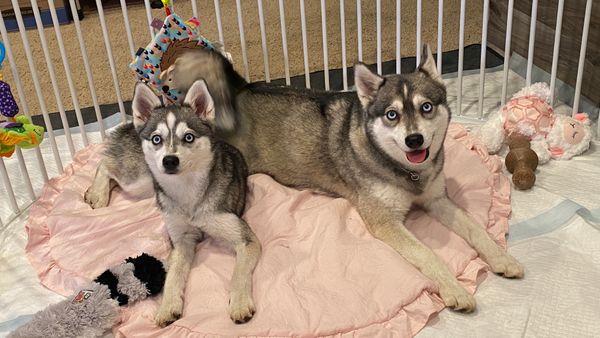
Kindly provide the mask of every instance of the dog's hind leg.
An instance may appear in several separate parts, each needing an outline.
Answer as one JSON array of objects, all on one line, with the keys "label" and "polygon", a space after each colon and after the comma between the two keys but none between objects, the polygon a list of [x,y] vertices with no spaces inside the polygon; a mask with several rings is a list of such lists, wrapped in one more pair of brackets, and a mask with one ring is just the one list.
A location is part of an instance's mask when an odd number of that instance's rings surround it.
[{"label": "dog's hind leg", "polygon": [[461,237],[468,242],[488,264],[493,272],[509,278],[522,278],[524,275],[524,269],[518,261],[503,250],[499,245],[494,242],[482,226],[477,223],[467,212],[457,205],[444,194],[443,196],[426,202],[424,206],[428,211],[428,213]]},{"label": "dog's hind leg", "polygon": [[222,214],[215,217],[209,225],[203,229],[206,233],[213,237],[222,239],[232,245],[236,253],[236,260],[231,281],[230,291],[229,310],[231,319],[237,324],[245,323],[251,319],[255,312],[255,307],[252,295],[252,288],[253,272],[261,254],[261,247],[258,240],[247,223],[235,214]]},{"label": "dog's hind leg", "polygon": [[84,200],[94,209],[105,207],[109,204],[111,191],[117,184],[115,180],[111,178],[111,176],[106,164],[105,160],[101,160],[96,172],[92,185],[88,188],[84,194]]},{"label": "dog's hind leg", "polygon": [[198,234],[201,232],[183,233],[177,238],[172,238],[173,244],[173,248],[170,254],[168,262],[168,269],[163,292],[162,300],[154,321],[161,327],[166,326],[180,318],[183,311],[185,286],[195,254],[195,246],[200,239]]},{"label": "dog's hind leg", "polygon": [[405,217],[410,205],[400,206],[397,210],[377,201],[370,203],[364,201],[356,204],[359,208],[359,212],[373,236],[390,246],[427,277],[435,283],[439,290],[440,295],[445,305],[451,308],[468,312],[473,311],[476,306],[475,298],[465,289],[461,286],[454,275],[443,261],[436,254],[413,235],[403,224]]}]

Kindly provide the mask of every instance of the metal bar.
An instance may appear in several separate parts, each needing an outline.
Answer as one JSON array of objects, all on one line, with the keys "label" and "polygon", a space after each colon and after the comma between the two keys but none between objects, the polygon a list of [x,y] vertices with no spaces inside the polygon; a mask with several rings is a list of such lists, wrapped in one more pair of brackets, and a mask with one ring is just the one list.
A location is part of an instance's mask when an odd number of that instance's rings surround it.
[{"label": "metal bar", "polygon": [[123,17],[125,25],[126,34],[130,51],[131,57],[134,58],[135,56],[135,48],[134,44],[131,30],[129,20],[126,2],[126,0],[120,0],[120,3]]},{"label": "metal bar", "polygon": [[48,3],[51,15],[60,52],[66,76],[69,89],[79,128],[84,146],[87,146],[89,143],[81,111],[77,93],[75,89],[70,66],[66,53],[64,44],[55,7],[54,0],[48,0]]},{"label": "metal bar", "polygon": [[96,116],[102,140],[104,140],[106,136],[104,123],[98,101],[94,82],[89,60],[88,54],[85,45],[82,33],[79,16],[76,9],[77,8],[74,0],[69,0],[70,2],[71,11],[76,30],[77,37],[79,42],[80,50],[83,60],[84,68],[86,72],[86,75]]},{"label": "metal bar", "polygon": [[532,73],[534,57],[535,39],[536,27],[538,4],[538,0],[532,0],[532,7],[530,27],[529,36],[529,42],[527,60],[526,87],[527,86],[531,85],[532,79]]},{"label": "metal bar", "polygon": [[552,64],[551,73],[550,91],[551,95],[550,100],[550,104],[554,106],[556,80],[557,74],[558,62],[560,45],[562,25],[562,21],[564,6],[564,0],[559,0],[557,11],[555,31],[555,36],[554,43]]},{"label": "metal bar", "polygon": [[59,153],[52,125],[48,113],[38,75],[31,50],[26,30],[19,5],[18,0],[11,0],[17,23],[26,55],[34,86],[39,103],[41,112],[43,117],[46,129],[51,145],[55,161],[59,174],[63,174],[63,165]]},{"label": "metal bar", "polygon": [[289,65],[288,55],[287,38],[286,33],[285,14],[285,10],[283,0],[279,0],[280,23],[281,29],[282,45],[284,61],[285,75],[286,85],[290,86],[291,82],[290,80]]},{"label": "metal bar", "polygon": [[512,31],[513,12],[514,4],[514,0],[509,0],[508,5],[507,22],[504,53],[503,76],[503,81],[501,99],[501,105],[505,105],[507,97],[508,75],[510,60],[511,39]]},{"label": "metal bar", "polygon": [[343,86],[343,90],[347,90],[348,88],[347,70],[346,57],[346,44],[345,21],[345,0],[340,0],[340,20],[341,40],[342,44],[341,46],[342,56],[341,54],[342,60],[342,68]]},{"label": "metal bar", "polygon": [[460,16],[459,23],[460,21],[459,36],[459,50],[458,73],[458,77],[457,100],[457,114],[462,116],[462,98],[463,76],[464,50],[464,36],[465,14],[465,0],[461,0],[460,5]]},{"label": "metal bar", "polygon": [[198,18],[198,10],[196,0],[191,0],[192,12],[193,16],[197,18]]},{"label": "metal bar", "polygon": [[219,37],[219,41],[224,47],[224,38],[222,25],[221,18],[220,4],[219,0],[214,0],[215,13]]},{"label": "metal bar", "polygon": [[114,86],[116,90],[117,99],[120,111],[121,120],[124,124],[126,121],[126,114],[122,98],[120,92],[120,88],[112,51],[112,49],[106,25],[104,13],[102,5],[101,0],[96,0],[96,3],[100,20],[101,26],[103,33],[105,47],[107,54]]},{"label": "metal bar", "polygon": [[261,34],[261,41],[265,73],[265,79],[267,83],[270,82],[269,57],[268,53],[266,33],[264,20],[263,5],[262,0],[258,0],[259,22]]},{"label": "metal bar", "polygon": [[396,73],[399,74],[401,73],[401,0],[396,0],[396,55]]},{"label": "metal bar", "polygon": [[363,58],[362,39],[362,21],[361,4],[361,0],[357,0],[356,4],[357,20],[357,35],[358,61],[362,62]]},{"label": "metal bar", "polygon": [[421,56],[421,49],[422,43],[421,39],[422,29],[422,2],[421,0],[417,0],[416,24],[416,64],[418,65],[420,64]]},{"label": "metal bar", "polygon": [[147,18],[148,23],[148,27],[150,34],[151,39],[153,39],[155,34],[155,31],[151,25],[153,19],[151,10],[150,1],[148,0],[144,0],[145,10]]},{"label": "metal bar", "polygon": [[69,124],[66,115],[59,88],[57,82],[56,75],[53,63],[49,55],[49,50],[46,39],[39,9],[37,4],[37,0],[31,0],[32,8],[44,56],[48,72],[50,76],[51,83],[58,109],[70,154],[72,159],[74,157],[75,151]]},{"label": "metal bar", "polygon": [[22,150],[18,147],[16,147],[15,152],[17,156],[19,166],[22,178],[25,183],[26,188],[29,196],[32,201],[36,200],[36,196],[32,185],[31,179],[28,172],[25,160],[23,156]]},{"label": "metal bar", "polygon": [[304,62],[305,84],[306,88],[311,88],[310,79],[309,61],[308,56],[307,33],[306,25],[305,6],[304,0],[300,0],[301,25],[302,34],[303,52]]},{"label": "metal bar", "polygon": [[241,8],[241,4],[240,0],[236,0],[237,19],[239,28],[241,48],[244,68],[245,77],[246,81],[250,82],[249,68],[248,63],[246,48],[246,44],[244,32],[243,17]]},{"label": "metal bar", "polygon": [[14,214],[19,214],[20,212],[19,207],[17,203],[13,188],[11,183],[9,177],[7,170],[5,166],[4,159],[0,156],[0,177],[2,178],[3,184],[7,193],[8,197],[9,203]]},{"label": "metal bar", "polygon": [[323,54],[324,69],[324,73],[325,91],[330,89],[329,77],[328,54],[327,39],[326,16],[326,9],[325,0],[321,0],[321,14],[322,32]]},{"label": "metal bar", "polygon": [[377,0],[376,3],[376,32],[377,44],[376,48],[377,58],[377,73],[381,75],[382,73],[382,61],[381,38],[381,0]]},{"label": "metal bar", "polygon": [[480,74],[479,93],[478,104],[479,118],[483,118],[483,105],[484,101],[485,79],[486,60],[487,40],[487,36],[489,13],[489,0],[484,0],[483,17],[483,21],[481,45],[480,68]]},{"label": "metal bar", "polygon": [[[26,117],[31,120],[31,116],[28,104],[26,99],[24,90],[16,65],[10,42],[8,38],[8,33],[6,29],[2,15],[0,14],[0,30],[5,49],[6,55],[8,59],[11,70],[13,76],[13,80],[16,86],[22,110]],[[44,182],[48,182],[48,175],[43,156],[39,147],[35,147],[35,152],[39,171],[43,178]]]},{"label": "metal bar", "polygon": [[[577,75],[575,91],[572,113],[573,116],[579,112],[579,107],[581,95],[581,88],[583,77],[583,72],[585,65],[585,58],[587,46],[589,29],[591,16],[592,0],[587,0],[584,21],[583,25],[582,40],[579,57]],[[600,126],[600,121],[598,123]]]},{"label": "metal bar", "polygon": [[443,0],[439,0],[438,3],[438,28],[437,51],[437,67],[439,74],[442,74],[442,66],[443,44],[443,12],[444,2]]}]

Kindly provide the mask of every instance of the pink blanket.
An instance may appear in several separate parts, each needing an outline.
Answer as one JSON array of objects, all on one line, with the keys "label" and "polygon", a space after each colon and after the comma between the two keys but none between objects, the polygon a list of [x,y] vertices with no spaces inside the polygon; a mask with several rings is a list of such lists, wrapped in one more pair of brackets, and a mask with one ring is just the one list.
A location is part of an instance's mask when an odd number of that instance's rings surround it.
[{"label": "pink blanket", "polygon": [[[256,315],[248,324],[233,325],[227,313],[229,283],[234,261],[234,254],[218,243],[209,239],[198,245],[195,261],[186,287],[184,317],[165,329],[156,328],[152,320],[158,301],[148,300],[124,309],[121,323],[113,330],[118,337],[286,336],[413,336],[426,324],[429,318],[444,307],[432,283],[385,244],[373,238],[366,230],[358,214],[346,200],[326,197],[281,186],[265,175],[254,175],[248,180],[250,189],[245,217],[262,243],[263,253],[254,275]],[[29,238],[27,253],[43,284],[58,293],[67,295],[105,269],[126,257],[144,252],[166,259],[169,250],[167,236],[153,199],[134,201],[117,190],[109,207],[93,211],[81,198],[90,183],[100,156],[101,145],[93,145],[81,151],[62,176],[52,179],[44,189],[41,198],[32,206],[27,227]],[[492,157],[458,125],[451,125],[446,144],[446,173],[449,193],[453,199],[472,213],[498,242],[503,244],[510,210],[510,184],[500,172],[501,164],[497,157]],[[409,216],[406,226],[445,260],[468,289],[474,291],[486,269],[485,265],[464,241],[420,211],[414,210]]]}]

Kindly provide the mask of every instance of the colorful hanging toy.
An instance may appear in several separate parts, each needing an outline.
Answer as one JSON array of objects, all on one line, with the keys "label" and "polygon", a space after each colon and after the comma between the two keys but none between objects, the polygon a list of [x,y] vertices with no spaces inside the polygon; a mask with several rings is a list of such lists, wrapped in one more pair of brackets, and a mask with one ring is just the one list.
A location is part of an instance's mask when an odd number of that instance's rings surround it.
[{"label": "colorful hanging toy", "polygon": [[[183,99],[183,93],[175,89],[164,86],[160,77],[161,70],[167,70],[179,55],[187,50],[195,48],[207,48],[215,50],[219,50],[214,44],[199,34],[200,21],[194,17],[187,21],[183,21],[178,15],[173,12],[172,4],[170,0],[162,0],[162,6],[165,10],[166,16],[164,23],[157,19],[154,20],[151,26],[159,30],[154,39],[146,48],[140,48],[136,54],[134,61],[129,65],[130,69],[134,72],[139,80],[149,85],[158,95],[162,95],[166,104],[173,104],[180,103]],[[158,7],[159,1],[153,1],[153,8]]]},{"label": "colorful hanging toy", "polygon": [[[19,109],[15,100],[12,94],[10,86],[6,82],[2,81],[2,75],[0,72],[0,114],[7,118],[7,121],[0,121],[0,157],[10,157],[14,152],[16,146],[26,149],[35,147],[39,145],[43,139],[44,133],[44,127],[33,125],[26,116],[17,116]],[[4,44],[0,41],[0,70],[5,57],[5,49]]]}]

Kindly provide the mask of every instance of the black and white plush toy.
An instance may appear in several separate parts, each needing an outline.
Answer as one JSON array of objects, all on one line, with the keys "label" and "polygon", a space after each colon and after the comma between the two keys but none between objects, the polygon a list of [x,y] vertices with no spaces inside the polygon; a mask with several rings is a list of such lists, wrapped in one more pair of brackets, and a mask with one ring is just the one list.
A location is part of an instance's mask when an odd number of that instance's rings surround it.
[{"label": "black and white plush toy", "polygon": [[138,301],[157,294],[161,292],[164,284],[166,273],[162,262],[146,253],[134,258],[127,258],[124,262],[105,271],[92,282],[67,299],[59,303],[51,305],[35,314],[32,320],[11,333],[8,337],[12,338],[59,337],[99,337],[104,335],[117,321],[119,314],[119,306]]}]

